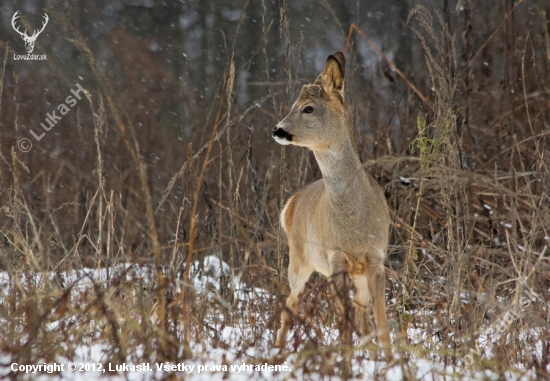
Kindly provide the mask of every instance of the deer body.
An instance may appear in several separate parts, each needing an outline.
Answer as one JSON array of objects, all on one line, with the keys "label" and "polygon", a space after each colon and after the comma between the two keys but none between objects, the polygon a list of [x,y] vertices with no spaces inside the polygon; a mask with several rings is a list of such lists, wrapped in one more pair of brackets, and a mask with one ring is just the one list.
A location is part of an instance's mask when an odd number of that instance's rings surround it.
[{"label": "deer body", "polygon": [[[311,148],[324,178],[301,189],[288,200],[281,214],[281,222],[289,240],[289,266],[288,275],[291,291],[282,315],[282,324],[275,345],[283,348],[293,316],[297,314],[300,297],[312,272],[317,271],[329,278],[345,272],[353,282],[355,290],[354,300],[355,318],[363,336],[370,332],[368,305],[372,303],[377,327],[384,330],[380,337],[382,344],[389,345],[389,333],[386,326],[385,285],[384,261],[387,249],[390,218],[385,198],[380,187],[372,177],[365,172],[359,158],[350,114],[344,102],[344,56],[340,52],[328,58],[324,70],[315,82],[304,86],[298,99],[287,116],[273,129],[273,136],[280,144],[291,144]],[[337,288],[346,287],[345,280],[334,278]]]}]

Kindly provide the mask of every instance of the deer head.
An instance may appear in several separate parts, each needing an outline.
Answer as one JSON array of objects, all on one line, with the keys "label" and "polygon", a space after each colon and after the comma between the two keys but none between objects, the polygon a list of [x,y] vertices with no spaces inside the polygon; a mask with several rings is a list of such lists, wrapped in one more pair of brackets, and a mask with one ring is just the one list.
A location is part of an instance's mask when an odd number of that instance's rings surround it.
[{"label": "deer head", "polygon": [[349,134],[348,127],[351,123],[344,101],[344,77],[345,59],[343,53],[337,53],[328,57],[324,69],[316,80],[312,83],[304,85],[298,98],[288,115],[273,128],[272,135],[277,142],[284,145],[290,144],[307,147],[313,150],[329,147],[343,138],[347,138]]},{"label": "deer head", "polygon": [[13,29],[19,33],[25,42],[25,47],[28,54],[32,53],[34,49],[35,42],[38,37],[42,32],[46,26],[49,20],[48,16],[45,12],[44,17],[45,21],[43,23],[42,27],[39,32],[35,30],[31,36],[27,36],[27,31],[21,32],[16,24],[16,20],[20,17],[19,11],[16,11],[12,18],[11,22]]}]

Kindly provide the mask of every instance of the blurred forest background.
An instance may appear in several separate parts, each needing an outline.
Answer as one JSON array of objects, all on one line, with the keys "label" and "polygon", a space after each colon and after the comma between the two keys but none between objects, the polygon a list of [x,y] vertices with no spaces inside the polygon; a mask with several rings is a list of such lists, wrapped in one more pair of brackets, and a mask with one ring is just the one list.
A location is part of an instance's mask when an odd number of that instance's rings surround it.
[{"label": "blurred forest background", "polygon": [[[122,363],[131,348],[141,347],[140,359],[181,360],[193,352],[193,342],[224,348],[219,326],[246,324],[253,337],[242,342],[242,347],[268,348],[286,295],[287,247],[277,219],[283,204],[296,190],[322,176],[312,154],[305,149],[278,146],[269,133],[288,110],[302,86],[317,76],[329,54],[347,49],[346,100],[352,109],[362,161],[384,189],[392,215],[387,292],[389,314],[396,322],[394,341],[409,356],[415,346],[417,356],[459,365],[472,348],[479,348],[479,338],[527,291],[536,297],[532,308],[507,335],[500,336],[488,366],[475,351],[476,363],[505,371],[511,365],[546,373],[550,351],[548,322],[550,194],[550,2],[543,0],[456,1],[452,0],[339,1],[233,0],[201,1],[49,1],[27,0],[0,2],[0,270],[6,273],[0,309],[0,351],[36,362],[70,354],[86,334],[76,335],[74,322],[98,328],[109,358]],[[323,280],[315,277],[309,287],[306,312],[291,345],[296,349],[304,339],[318,347],[327,342],[310,327],[331,324],[332,318],[319,317],[316,311],[330,309]],[[14,60],[14,55],[25,54],[24,42],[11,26],[12,15],[19,9],[21,29],[39,29],[46,11],[50,20],[37,41],[33,54],[46,54],[47,61]],[[108,276],[88,293],[80,293],[64,278],[68,272],[87,268],[106,269]],[[40,125],[79,85],[90,91],[48,132]],[[209,274],[219,280],[210,286],[215,297],[205,297],[191,286],[192,280]],[[303,366],[325,373],[326,352]],[[240,301],[237,288],[269,290]],[[230,265],[214,271],[203,259],[214,256]],[[17,144],[26,137],[33,147],[24,153]],[[64,322],[55,334],[44,324],[54,321]],[[151,270],[144,275],[125,280],[137,268]],[[32,274],[54,274],[38,281]],[[412,340],[406,332],[424,332]],[[37,142],[30,130],[45,136]],[[65,342],[66,349],[47,344]]]}]

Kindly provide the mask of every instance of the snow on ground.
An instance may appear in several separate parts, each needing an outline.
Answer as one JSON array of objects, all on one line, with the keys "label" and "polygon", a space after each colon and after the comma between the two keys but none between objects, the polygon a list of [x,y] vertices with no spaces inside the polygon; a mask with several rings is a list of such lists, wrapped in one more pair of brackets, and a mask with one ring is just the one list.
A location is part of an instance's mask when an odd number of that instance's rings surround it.
[{"label": "snow on ground", "polygon": [[[106,345],[82,344],[76,349],[74,358],[58,357],[55,362],[64,366],[62,370],[51,374],[43,371],[33,373],[32,367],[25,372],[25,365],[45,365],[41,364],[14,364],[11,356],[0,352],[0,378],[17,369],[19,378],[31,380],[76,380],[89,381],[106,379],[121,380],[159,380],[171,374],[190,380],[250,380],[327,379],[319,374],[304,374],[298,353],[289,355],[284,363],[257,362],[261,358],[277,358],[278,351],[270,347],[261,348],[256,345],[244,349],[241,344],[254,335],[248,322],[241,326],[213,325],[221,330],[221,340],[228,349],[214,348],[207,342],[193,345],[193,357],[179,364],[157,363],[143,363],[109,364],[108,355],[109,349]],[[411,377],[424,380],[499,380],[498,374],[490,371],[472,371],[467,368],[459,368],[420,358],[407,361],[380,362],[354,359],[352,363],[352,373],[356,379],[373,379],[400,380]],[[208,298],[221,299],[217,293],[222,275],[230,279],[230,267],[218,257],[212,255],[205,258],[202,263],[194,262],[193,269],[202,268],[193,279],[193,287]],[[49,280],[60,282],[66,287],[72,285],[83,291],[92,286],[93,282],[104,282],[128,269],[128,264],[109,271],[105,268],[63,272],[50,275]],[[265,296],[269,294],[265,289],[247,287],[236,278],[232,286],[237,299],[246,301],[258,296]],[[486,358],[492,358],[492,345],[490,332],[480,336],[479,344]],[[428,339],[425,331],[419,328],[409,328],[407,333],[412,343],[421,343]],[[0,302],[9,294],[9,274],[0,272]],[[524,374],[508,372],[506,381],[537,379],[534,372]],[[125,275],[128,280],[135,276],[151,276],[150,269],[135,266],[133,272],[127,271]],[[36,284],[44,280],[41,274],[23,274],[23,278]],[[543,352],[543,342],[539,340],[533,349],[540,358]],[[47,330],[55,330],[59,322],[47,323]],[[327,332],[329,336],[337,336],[336,332]],[[536,330],[528,333],[532,336],[537,334]],[[264,334],[272,335],[271,331],[265,330]],[[5,322],[0,316],[0,324]],[[269,339],[261,343],[270,343]],[[75,370],[69,369],[74,364]]]}]

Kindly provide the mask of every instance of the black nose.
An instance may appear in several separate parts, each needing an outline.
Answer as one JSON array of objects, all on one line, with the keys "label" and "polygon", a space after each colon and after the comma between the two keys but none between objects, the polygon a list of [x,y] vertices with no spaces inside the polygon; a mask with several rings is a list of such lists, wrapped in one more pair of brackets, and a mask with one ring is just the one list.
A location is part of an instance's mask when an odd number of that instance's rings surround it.
[{"label": "black nose", "polygon": [[281,128],[274,128],[272,131],[272,135],[275,139],[275,137],[286,139],[289,141],[292,141],[292,135],[283,129]]}]

